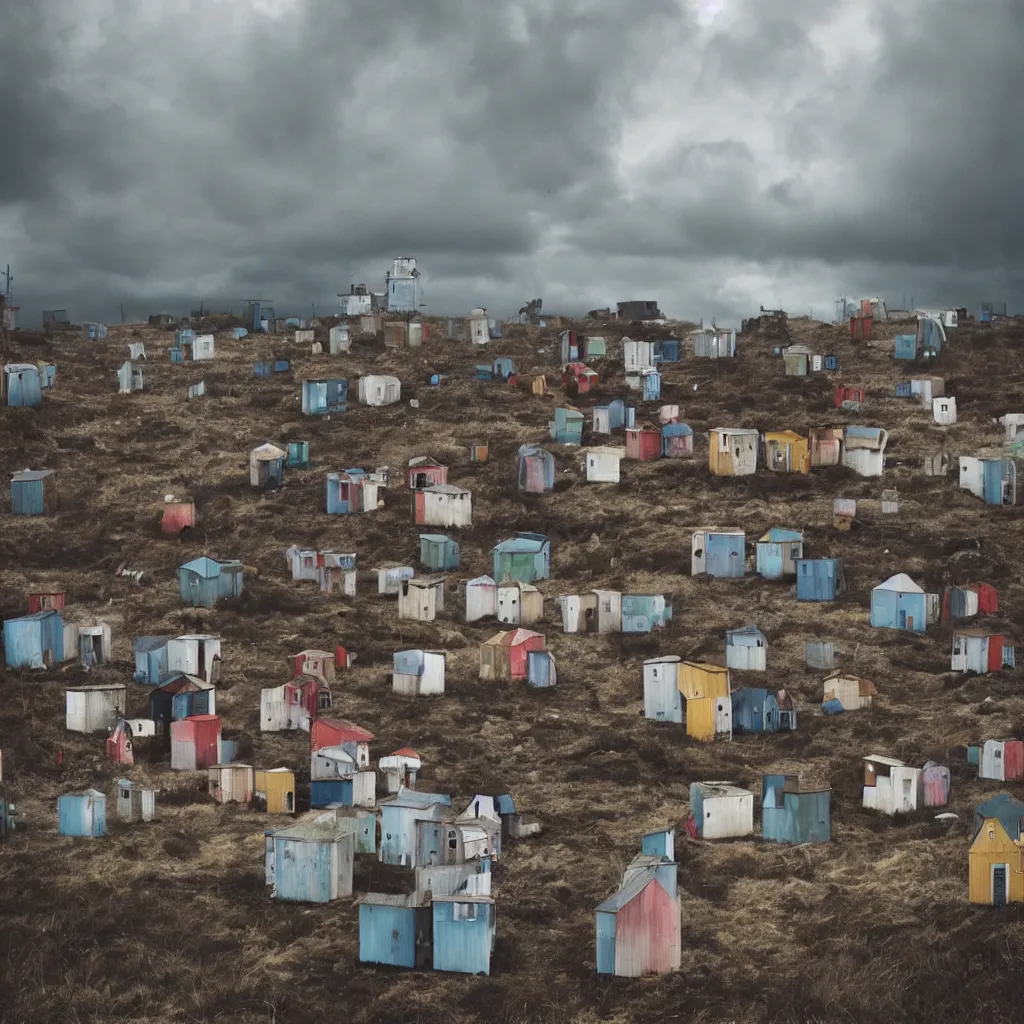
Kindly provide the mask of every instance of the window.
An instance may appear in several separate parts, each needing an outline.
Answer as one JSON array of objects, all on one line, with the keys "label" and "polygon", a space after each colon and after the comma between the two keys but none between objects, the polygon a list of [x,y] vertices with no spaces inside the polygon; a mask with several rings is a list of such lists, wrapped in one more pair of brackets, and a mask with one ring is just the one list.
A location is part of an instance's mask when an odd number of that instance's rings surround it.
[{"label": "window", "polygon": [[448,848],[453,851],[456,851],[458,846],[457,835],[455,831],[449,831],[448,836]]},{"label": "window", "polygon": [[988,831],[988,838],[993,841],[995,837],[995,833],[994,828],[990,827]]},{"label": "window", "polygon": [[477,908],[476,904],[456,903],[453,906],[453,920],[475,921],[477,918]]},{"label": "window", "polygon": [[729,439],[728,435],[724,433],[719,433],[719,445],[720,451],[728,451],[729,447]]}]

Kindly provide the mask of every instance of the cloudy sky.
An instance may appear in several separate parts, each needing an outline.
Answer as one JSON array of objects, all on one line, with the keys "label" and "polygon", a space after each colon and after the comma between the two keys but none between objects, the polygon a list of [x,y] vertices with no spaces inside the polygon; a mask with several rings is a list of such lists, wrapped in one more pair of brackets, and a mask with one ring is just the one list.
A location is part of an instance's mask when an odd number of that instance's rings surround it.
[{"label": "cloudy sky", "polygon": [[991,298],[1024,307],[1024,151],[1024,16],[1014,0],[370,0],[0,0],[0,266],[10,261],[23,325],[45,307],[66,307],[77,320],[185,311],[200,302],[237,310],[248,296],[271,298],[280,313],[335,310],[337,293],[356,281],[380,289],[392,256],[418,258],[429,312],[459,314],[479,303],[504,316],[537,295],[549,311],[575,313],[628,298],[655,298],[669,315],[732,321],[764,305],[832,318],[837,296],[883,295],[891,304],[968,304]]}]

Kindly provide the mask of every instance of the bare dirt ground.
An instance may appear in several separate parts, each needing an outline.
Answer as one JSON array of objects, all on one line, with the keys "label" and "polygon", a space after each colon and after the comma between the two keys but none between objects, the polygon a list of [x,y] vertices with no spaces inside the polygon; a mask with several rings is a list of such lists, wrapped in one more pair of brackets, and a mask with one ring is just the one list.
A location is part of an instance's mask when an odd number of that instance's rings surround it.
[{"label": "bare dirt ground", "polygon": [[[949,582],[992,582],[1000,593],[997,626],[1014,634],[1024,606],[1022,510],[988,508],[949,478],[924,478],[919,459],[935,449],[971,455],[1002,440],[994,416],[1024,409],[1023,333],[969,326],[954,333],[935,370],[958,400],[960,422],[943,429],[893,386],[916,370],[828,325],[795,320],[792,339],[840,355],[841,373],[787,379],[769,344],[741,337],[738,361],[694,360],[664,367],[664,402],[678,402],[698,436],[694,460],[624,463],[621,485],[586,485],[579,450],[557,449],[557,488],[547,496],[519,495],[513,469],[519,443],[547,440],[546,424],[563,398],[472,380],[472,364],[500,354],[554,373],[553,332],[517,327],[483,353],[440,338],[401,354],[358,341],[347,356],[308,356],[286,338],[235,341],[221,329],[213,363],[171,365],[168,332],[126,325],[99,343],[16,332],[11,359],[54,359],[58,382],[39,410],[0,410],[3,470],[56,468],[63,506],[53,518],[2,517],[0,607],[4,619],[25,613],[27,590],[53,585],[68,589],[70,610],[112,623],[115,662],[93,676],[129,682],[129,713],[144,716],[148,689],[132,683],[131,642],[139,635],[201,630],[221,633],[225,663],[217,710],[256,767],[292,766],[308,781],[308,736],[258,732],[259,689],[288,680],[286,657],[305,647],[350,646],[360,658],[334,687],[335,711],[373,730],[373,758],[410,744],[425,758],[420,788],[451,792],[457,805],[478,792],[508,792],[545,823],[542,836],[509,844],[495,871],[498,942],[487,979],[359,966],[357,911],[349,899],[321,907],[273,903],[263,883],[263,830],[279,819],[210,802],[201,775],[170,772],[167,752],[137,743],[137,765],[123,773],[104,759],[103,738],[67,734],[63,726],[64,686],[85,677],[81,669],[1,674],[0,731],[6,791],[23,814],[15,836],[0,846],[0,1021],[442,1022],[852,1022],[1020,1020],[1022,908],[973,908],[967,901],[967,853],[973,805],[1004,787],[974,779],[963,748],[981,739],[1024,735],[1024,702],[1018,673],[959,679],[949,673],[949,628],[918,637],[868,627],[870,588],[900,570],[931,590]],[[457,595],[437,623],[404,623],[367,578],[353,601],[288,578],[282,551],[291,543],[358,552],[361,570],[388,559],[417,564],[418,541],[401,472],[409,458],[427,453],[450,465],[449,481],[473,490],[474,526],[462,532],[463,567],[448,582],[491,572],[490,546],[517,528],[548,532],[553,545],[544,630],[561,676],[551,691],[477,681],[477,646],[496,626],[465,623]],[[759,792],[761,773],[787,769],[831,783],[833,843],[797,848],[747,841],[678,844],[683,925],[682,970],[634,981],[596,976],[593,907],[611,892],[644,831],[685,822],[690,781],[725,778]],[[725,629],[757,622],[769,640],[768,673],[734,673],[734,685],[786,686],[797,699],[799,731],[703,746],[642,717],[641,661],[661,653],[722,661]],[[704,430],[726,425],[781,429],[855,420],[889,429],[889,468],[880,482],[837,469],[801,476],[709,477]],[[690,532],[698,527],[744,528],[748,546],[773,525],[804,529],[808,556],[842,556],[849,589],[834,605],[797,604],[791,583],[690,577]],[[893,821],[860,808],[861,757],[872,752],[950,765],[957,824],[935,822],[931,811]],[[552,597],[598,586],[673,592],[674,620],[664,632],[644,638],[562,635]],[[805,640],[833,639],[847,669],[875,680],[881,696],[873,710],[823,718],[821,675],[803,666]],[[179,604],[175,567],[203,553],[260,568],[241,597],[206,611]],[[388,464],[395,474],[383,511],[331,518],[323,512],[326,471]],[[412,644],[448,650],[447,693],[438,699],[400,699],[390,692],[391,652]],[[248,451],[258,443],[307,438],[314,466],[290,473],[282,490],[266,496],[248,487]],[[56,797],[91,785],[108,792],[108,837],[91,841],[57,836]],[[300,379],[333,374],[349,378],[353,399],[348,414],[317,422],[300,415]],[[112,783],[123,774],[158,789],[158,823],[127,826],[116,822]],[[403,403],[378,410],[355,404],[355,380],[373,370],[402,378]],[[161,500],[169,492],[194,497],[200,521],[191,538],[160,537]],[[146,340],[145,392],[119,397],[115,375],[131,340]],[[404,891],[412,881],[358,859],[355,888]],[[578,400],[580,409],[626,393],[620,365],[606,361],[599,390]],[[830,525],[834,496],[860,498],[859,522],[845,535]],[[860,416],[833,409],[837,383],[865,385],[868,399]],[[254,379],[251,362],[275,354],[294,359],[293,375]],[[882,486],[900,489],[901,513],[883,518],[877,506]],[[141,585],[113,576],[123,561],[147,574]],[[490,462],[471,464],[468,446],[486,439]],[[210,395],[187,402],[187,386],[204,378]],[[432,370],[451,375],[434,389],[424,383]]]}]

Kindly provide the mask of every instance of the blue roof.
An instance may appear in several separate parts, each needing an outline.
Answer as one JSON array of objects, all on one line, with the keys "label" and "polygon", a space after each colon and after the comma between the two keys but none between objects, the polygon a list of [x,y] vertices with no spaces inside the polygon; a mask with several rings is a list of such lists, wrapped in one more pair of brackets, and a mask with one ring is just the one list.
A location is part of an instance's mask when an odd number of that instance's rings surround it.
[{"label": "blue roof", "polygon": [[220,563],[208,557],[204,556],[178,566],[180,570],[188,570],[206,578],[215,578],[219,576],[221,572],[221,567]]},{"label": "blue roof", "polygon": [[771,543],[787,542],[794,541],[803,541],[803,536],[801,532],[789,529],[777,527],[772,527],[761,540]]},{"label": "blue roof", "polygon": [[520,533],[513,538],[497,543],[493,550],[504,553],[514,553],[518,552],[535,553],[541,551],[548,542],[544,535],[529,533]]},{"label": "blue roof", "polygon": [[1004,793],[1000,793],[975,807],[974,816],[975,829],[980,828],[985,818],[996,818],[1007,832],[1011,839],[1016,840],[1021,837],[1021,820],[1024,816],[1024,803]]},{"label": "blue roof", "polygon": [[401,791],[394,799],[381,802],[380,807],[407,807],[425,808],[438,803],[446,806],[451,806],[451,797],[447,795],[410,790],[403,787]]},{"label": "blue roof", "polygon": [[503,815],[516,813],[516,810],[513,798],[507,793],[496,798],[497,808],[499,814]]},{"label": "blue roof", "polygon": [[676,436],[688,436],[693,434],[692,428],[688,425],[684,423],[670,423],[664,425],[662,429],[663,435]]},{"label": "blue roof", "polygon": [[846,434],[848,438],[861,438],[875,440],[879,440],[883,432],[882,428],[856,425],[847,425],[846,430]]},{"label": "blue roof", "polygon": [[6,622],[25,621],[39,621],[53,615],[59,615],[59,611],[51,609],[25,615],[6,620]]},{"label": "blue roof", "polygon": [[436,534],[420,534],[418,538],[422,541],[427,541],[431,543],[436,543],[445,544],[455,542],[451,539],[444,535]]}]

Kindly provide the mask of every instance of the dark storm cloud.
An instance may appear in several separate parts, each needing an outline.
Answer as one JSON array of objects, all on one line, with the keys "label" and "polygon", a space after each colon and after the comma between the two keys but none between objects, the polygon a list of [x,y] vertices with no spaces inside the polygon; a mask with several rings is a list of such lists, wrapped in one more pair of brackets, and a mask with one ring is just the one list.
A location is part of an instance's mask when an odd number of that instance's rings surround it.
[{"label": "dark storm cloud", "polygon": [[[1016,195],[1020,164],[1021,21],[1011,0],[989,0],[983,10],[958,0],[790,0],[785,4],[722,0],[720,20],[699,29],[696,0],[644,0],[632,3],[538,0],[497,5],[461,0],[419,0],[395,13],[370,0],[221,0],[215,3],[38,0],[18,6],[0,32],[0,127],[6,150],[0,165],[0,261],[15,264],[15,299],[28,311],[64,304],[78,317],[110,317],[122,302],[139,315],[161,306],[183,311],[202,298],[229,308],[260,292],[283,308],[329,307],[337,291],[363,281],[378,288],[392,256],[413,255],[421,261],[430,310],[458,312],[479,303],[503,313],[540,294],[548,307],[577,311],[635,294],[657,298],[673,314],[739,314],[766,289],[819,301],[839,287],[880,291],[896,276],[911,282],[920,302],[967,299],[962,290],[996,288],[1012,300],[1024,236]],[[881,39],[853,63],[842,60],[863,34]]]}]

